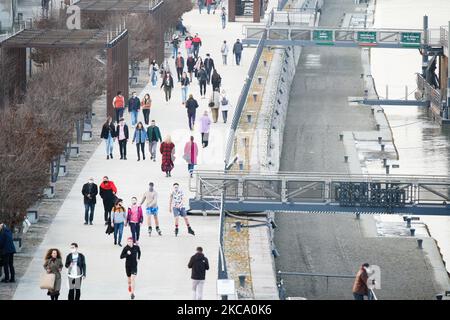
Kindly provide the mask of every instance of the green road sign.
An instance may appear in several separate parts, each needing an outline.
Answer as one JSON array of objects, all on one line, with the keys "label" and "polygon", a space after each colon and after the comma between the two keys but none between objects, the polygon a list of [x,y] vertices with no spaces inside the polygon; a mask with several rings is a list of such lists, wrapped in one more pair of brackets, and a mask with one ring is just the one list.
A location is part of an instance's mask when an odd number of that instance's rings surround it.
[{"label": "green road sign", "polygon": [[415,44],[420,45],[421,43],[421,33],[419,32],[402,32],[401,35],[401,43],[410,44]]},{"label": "green road sign", "polygon": [[316,41],[333,41],[333,31],[331,30],[314,30],[313,33],[313,40]]},{"label": "green road sign", "polygon": [[357,41],[361,43],[376,43],[377,41],[376,36],[376,32],[374,31],[358,31],[357,34]]}]

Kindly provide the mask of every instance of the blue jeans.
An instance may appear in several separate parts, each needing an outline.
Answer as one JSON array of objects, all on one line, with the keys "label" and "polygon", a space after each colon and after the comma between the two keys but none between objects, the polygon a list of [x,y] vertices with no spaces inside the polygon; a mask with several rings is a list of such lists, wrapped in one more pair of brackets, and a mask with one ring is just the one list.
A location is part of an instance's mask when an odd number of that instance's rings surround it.
[{"label": "blue jeans", "polygon": [[138,223],[134,223],[130,222],[130,230],[132,235],[133,241],[133,243],[136,243],[136,241],[139,241],[140,229],[140,224]]},{"label": "blue jeans", "polygon": [[156,86],[157,82],[157,72],[153,71],[151,73],[151,81],[153,86]]},{"label": "blue jeans", "polygon": [[[94,215],[95,203],[90,203],[92,204],[86,203],[85,204],[85,223],[91,222],[92,223]],[[89,212],[90,210],[90,214],[89,216]]]},{"label": "blue jeans", "polygon": [[192,164],[188,164],[188,170],[190,174],[192,174],[194,169],[194,166],[196,165]]},{"label": "blue jeans", "polygon": [[226,25],[226,17],[224,16],[222,16],[222,28],[225,29]]},{"label": "blue jeans", "polygon": [[364,300],[364,295],[363,295],[357,293],[353,293],[354,299],[355,300]]},{"label": "blue jeans", "polygon": [[108,155],[112,154],[113,150],[113,139],[111,135],[111,133],[110,132],[107,139],[105,139],[106,143],[106,154]]},{"label": "blue jeans", "polygon": [[207,4],[207,13],[210,14],[211,6],[210,4]]},{"label": "blue jeans", "polygon": [[132,126],[135,126],[137,124],[138,118],[138,110],[135,110],[131,111],[131,118]]},{"label": "blue jeans", "polygon": [[172,53],[173,57],[175,57],[176,58],[178,54],[178,47],[173,47],[173,49]]},{"label": "blue jeans", "polygon": [[[124,223],[123,222],[121,223],[115,223],[114,226],[114,240],[115,244],[116,242],[120,244],[122,239],[123,231],[124,227]],[[117,238],[117,234],[119,234],[118,240]]]},{"label": "blue jeans", "polygon": [[241,53],[235,53],[236,65],[240,65],[241,57]]},{"label": "blue jeans", "polygon": [[188,86],[184,86],[181,88],[182,96],[182,102],[185,103],[187,99],[187,96],[189,87]]},{"label": "blue jeans", "polygon": [[199,12],[201,15],[201,11],[203,8],[203,2],[202,0],[199,4]]}]

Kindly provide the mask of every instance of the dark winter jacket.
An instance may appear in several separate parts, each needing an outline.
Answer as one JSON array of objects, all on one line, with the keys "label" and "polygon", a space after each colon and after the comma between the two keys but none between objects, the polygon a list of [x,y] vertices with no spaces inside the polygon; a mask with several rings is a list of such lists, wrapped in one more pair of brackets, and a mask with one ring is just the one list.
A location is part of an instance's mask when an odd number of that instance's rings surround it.
[{"label": "dark winter jacket", "polygon": [[[92,186],[90,183],[87,183],[83,185],[82,189],[82,193],[84,197],[84,203],[87,204],[96,204],[96,197],[98,193],[98,188],[96,184],[92,182]],[[91,195],[91,198],[88,197],[88,195]]]},{"label": "dark winter jacket", "polygon": [[190,83],[190,81],[188,77],[184,78],[181,78],[180,83],[181,81],[181,86],[188,86]]},{"label": "dark winter jacket", "polygon": [[193,98],[189,98],[186,102],[186,107],[188,114],[194,114],[199,106],[197,101]]},{"label": "dark winter jacket", "polygon": [[174,87],[173,80],[172,76],[169,76],[169,85],[166,84],[166,80],[165,76],[162,80],[161,88],[165,87],[163,88],[167,89],[172,88]]},{"label": "dark winter jacket", "polygon": [[204,69],[200,69],[198,72],[197,76],[199,81],[207,81],[207,74],[205,70]]},{"label": "dark winter jacket", "polygon": [[213,88],[219,88],[221,84],[221,78],[219,74],[218,73],[215,77],[214,73],[211,78],[211,81]]},{"label": "dark winter jacket", "polygon": [[[159,141],[162,142],[162,137],[160,132],[159,127],[155,126],[154,127],[150,126],[148,126],[147,131],[147,137],[149,142],[155,141]],[[156,140],[152,139],[153,132],[154,132]]]},{"label": "dark winter jacket", "polygon": [[115,199],[116,199],[115,193],[117,193],[117,189],[115,185],[112,181],[109,181],[106,185],[103,181],[100,185],[100,191],[99,193],[104,203],[114,204]]},{"label": "dark winter jacket", "polygon": [[13,240],[12,232],[5,226],[7,225],[3,225],[3,227],[1,231],[0,232],[0,253],[3,255],[9,254],[16,253],[16,251]]},{"label": "dark winter jacket", "polygon": [[[138,245],[133,245],[133,247],[128,246],[128,245],[124,247],[120,256],[121,259],[126,259],[126,266],[130,267],[134,267],[137,266],[137,263],[141,256],[141,251]],[[131,255],[127,255],[127,251],[131,251]]]},{"label": "dark winter jacket", "polygon": [[111,137],[114,138],[116,133],[115,130],[114,124],[112,123],[108,125],[106,124],[104,124],[102,128],[101,135],[100,137],[104,139],[108,139],[109,133],[111,133]]},{"label": "dark winter jacket", "polygon": [[[80,268],[81,275],[86,276],[86,267],[85,258],[83,254],[79,253],[78,254],[77,266]],[[72,254],[68,254],[66,258],[65,267],[68,268],[69,268],[72,262]]]},{"label": "dark winter jacket", "polygon": [[[129,132],[128,127],[125,123],[124,128],[124,132],[126,141],[127,140],[129,139]],[[116,127],[116,136],[119,140],[120,127],[119,123]]]},{"label": "dark winter jacket", "polygon": [[233,47],[233,54],[241,54],[243,50],[243,46],[241,42],[236,42]]},{"label": "dark winter jacket", "polygon": [[188,57],[186,63],[188,71],[189,72],[193,72],[196,62],[194,58],[193,57],[189,57],[189,59]]},{"label": "dark winter jacket", "polygon": [[206,58],[204,61],[204,65],[206,70],[213,70],[215,68],[214,61],[212,58]]},{"label": "dark winter jacket", "polygon": [[196,280],[205,280],[205,276],[206,270],[209,270],[209,264],[208,260],[204,255],[203,253],[196,253],[196,254],[192,256],[189,262],[188,267],[188,268],[192,269],[191,278],[191,279]]},{"label": "dark winter jacket", "polygon": [[[177,57],[175,59],[175,68],[177,69],[179,68],[184,69],[185,63],[184,59],[181,55],[180,57]],[[180,58],[180,66],[178,66],[178,59]]]},{"label": "dark winter jacket", "polygon": [[137,97],[133,98],[132,96],[128,101],[128,111],[130,112],[135,111],[139,111],[140,109],[140,99]]}]

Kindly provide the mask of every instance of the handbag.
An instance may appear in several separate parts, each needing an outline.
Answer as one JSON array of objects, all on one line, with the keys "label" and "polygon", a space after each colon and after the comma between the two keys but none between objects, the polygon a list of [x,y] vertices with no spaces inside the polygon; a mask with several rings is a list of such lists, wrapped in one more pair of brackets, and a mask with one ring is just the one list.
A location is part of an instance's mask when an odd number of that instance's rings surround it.
[{"label": "handbag", "polygon": [[184,153],[183,158],[186,162],[190,162],[191,160],[191,158],[189,154],[185,154]]},{"label": "handbag", "polygon": [[112,226],[110,221],[108,219],[108,223],[105,233],[109,235],[114,232],[114,226]]},{"label": "handbag", "polygon": [[49,290],[53,290],[54,288],[56,277],[57,276],[53,273],[45,273],[41,275],[40,282],[40,288],[43,289]]},{"label": "handbag", "polygon": [[207,105],[211,108],[213,108],[215,105],[215,103],[213,102],[211,102]]}]

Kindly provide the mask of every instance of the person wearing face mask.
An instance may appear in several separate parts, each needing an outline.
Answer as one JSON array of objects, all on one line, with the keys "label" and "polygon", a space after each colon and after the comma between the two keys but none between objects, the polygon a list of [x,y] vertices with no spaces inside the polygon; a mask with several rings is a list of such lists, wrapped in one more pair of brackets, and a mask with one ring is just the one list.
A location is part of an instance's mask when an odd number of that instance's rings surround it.
[{"label": "person wearing face mask", "polygon": [[86,266],[85,259],[84,255],[78,252],[78,244],[73,242],[70,246],[70,254],[68,254],[66,258],[65,267],[68,268],[68,273],[69,289],[68,300],[80,300],[81,292],[81,285],[82,279],[85,279],[86,275]]},{"label": "person wearing face mask", "polygon": [[122,199],[118,199],[115,204],[115,205],[112,210],[111,215],[111,226],[114,227],[114,245],[118,244],[121,248],[122,246],[121,242],[122,238],[124,225],[126,224],[127,218],[126,210],[123,206],[122,201]]},{"label": "person wearing face mask", "polygon": [[128,208],[127,220],[127,224],[129,224],[134,244],[138,244],[140,232],[140,227],[143,222],[143,215],[142,208],[141,206],[137,204],[137,199],[138,198],[134,197],[131,200],[132,206]]},{"label": "person wearing face mask", "polygon": [[135,299],[134,289],[135,291],[135,278],[137,274],[137,270],[138,262],[141,257],[141,251],[139,246],[133,244],[133,238],[129,237],[127,240],[127,246],[124,247],[120,256],[120,259],[126,259],[125,263],[125,267],[128,283],[128,291],[131,295],[131,299]]},{"label": "person wearing face mask", "polygon": [[133,92],[131,97],[128,102],[128,110],[131,115],[131,119],[132,127],[134,128],[136,125],[138,120],[138,116],[140,108],[141,103],[139,98],[137,96],[136,92]]},{"label": "person wearing face mask", "polygon": [[[96,197],[98,193],[98,186],[94,183],[94,179],[91,177],[87,183],[83,185],[82,192],[82,193],[84,197],[85,215],[85,223],[83,224],[87,225],[89,221],[90,225],[92,225],[93,224],[94,212],[96,201]],[[89,213],[90,210],[90,215]]]},{"label": "person wearing face mask", "polygon": [[149,190],[145,192],[140,203],[142,207],[142,203],[146,202],[146,208],[147,220],[148,230],[149,236],[151,236],[152,230],[151,216],[153,216],[155,222],[156,230],[156,231],[161,237],[162,233],[159,227],[158,212],[157,198],[158,194],[157,193],[154,189],[154,183],[150,182],[149,185]]},{"label": "person wearing face mask", "polygon": [[124,120],[124,118],[121,118],[119,123],[116,128],[116,137],[118,138],[120,151],[121,159],[127,160],[126,155],[126,148],[127,142],[129,138],[129,132],[128,127]]},{"label": "person wearing face mask", "polygon": [[105,176],[104,175],[103,180],[103,181],[100,185],[100,190],[99,194],[103,200],[104,212],[105,225],[108,225],[110,223],[111,215],[111,211],[115,203],[116,197],[117,189],[114,183],[115,182],[109,181],[109,177]]},{"label": "person wearing face mask", "polygon": [[61,273],[63,266],[61,254],[58,249],[49,249],[46,254],[44,258],[45,262],[43,266],[47,273],[51,273],[55,274],[55,281],[52,289],[47,291],[47,295],[49,295],[52,300],[58,300],[60,294],[61,284]]}]

